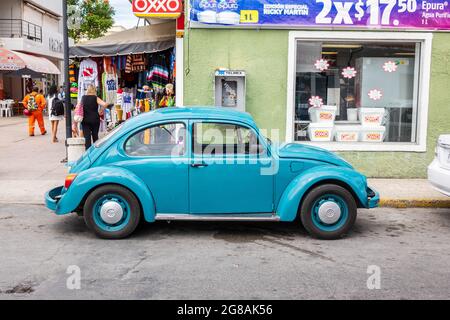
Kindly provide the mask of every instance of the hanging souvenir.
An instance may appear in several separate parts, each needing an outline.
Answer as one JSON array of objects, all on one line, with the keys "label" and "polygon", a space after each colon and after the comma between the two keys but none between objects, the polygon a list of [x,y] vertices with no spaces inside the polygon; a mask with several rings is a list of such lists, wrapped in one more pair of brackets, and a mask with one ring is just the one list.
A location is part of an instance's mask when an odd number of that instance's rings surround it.
[{"label": "hanging souvenir", "polygon": [[81,62],[80,66],[78,84],[78,100],[80,101],[82,96],[84,96],[86,92],[89,85],[92,85],[98,88],[98,70],[97,63],[91,59],[86,59]]}]

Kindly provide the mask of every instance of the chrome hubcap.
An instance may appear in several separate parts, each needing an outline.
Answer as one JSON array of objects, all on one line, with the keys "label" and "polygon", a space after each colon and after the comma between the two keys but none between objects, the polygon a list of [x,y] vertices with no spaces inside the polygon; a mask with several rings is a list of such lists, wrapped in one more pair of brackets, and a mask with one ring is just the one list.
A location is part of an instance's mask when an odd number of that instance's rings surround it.
[{"label": "chrome hubcap", "polygon": [[103,203],[100,209],[100,216],[103,221],[108,224],[112,225],[118,223],[122,219],[124,214],[123,209],[120,204],[114,201],[108,201],[104,203]]},{"label": "chrome hubcap", "polygon": [[330,201],[328,201],[321,204],[318,210],[318,216],[322,223],[331,225],[337,222],[341,216],[341,210],[338,204],[334,202]]}]

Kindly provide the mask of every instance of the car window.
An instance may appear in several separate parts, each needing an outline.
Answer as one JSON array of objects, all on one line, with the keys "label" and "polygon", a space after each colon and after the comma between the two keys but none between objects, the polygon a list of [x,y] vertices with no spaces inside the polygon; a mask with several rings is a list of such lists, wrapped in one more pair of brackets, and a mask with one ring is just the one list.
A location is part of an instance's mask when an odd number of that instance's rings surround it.
[{"label": "car window", "polygon": [[150,127],[142,130],[132,135],[125,143],[125,153],[131,156],[180,156],[185,154],[186,146],[186,126],[182,123],[168,123]]},{"label": "car window", "polygon": [[258,154],[263,152],[264,148],[259,143],[257,135],[253,129],[243,126],[233,124],[206,122],[194,123],[193,142],[194,154]]},{"label": "car window", "polygon": [[113,137],[120,131],[123,126],[123,122],[122,124],[116,127],[112,130],[107,133],[106,135],[99,139],[94,143],[94,146],[98,148],[104,144]]}]

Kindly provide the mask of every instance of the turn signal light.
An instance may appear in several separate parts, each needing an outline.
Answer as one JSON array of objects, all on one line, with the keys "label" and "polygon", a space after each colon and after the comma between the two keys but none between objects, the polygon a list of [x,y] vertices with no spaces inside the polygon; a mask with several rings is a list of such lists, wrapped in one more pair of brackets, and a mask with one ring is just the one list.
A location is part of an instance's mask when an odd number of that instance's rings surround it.
[{"label": "turn signal light", "polygon": [[74,180],[77,175],[75,174],[70,174],[66,176],[64,187],[67,189],[68,189]]}]

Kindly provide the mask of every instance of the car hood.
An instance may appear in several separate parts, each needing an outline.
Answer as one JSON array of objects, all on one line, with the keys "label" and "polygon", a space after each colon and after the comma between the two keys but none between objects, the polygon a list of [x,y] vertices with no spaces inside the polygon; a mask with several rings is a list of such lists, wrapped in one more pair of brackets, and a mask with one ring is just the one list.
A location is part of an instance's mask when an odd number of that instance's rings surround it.
[{"label": "car hood", "polygon": [[324,149],[303,144],[295,143],[289,143],[276,146],[277,151],[277,155],[281,158],[288,158],[303,159],[320,161],[322,162],[344,167],[352,168],[352,166],[345,160],[341,157],[329,151]]}]

